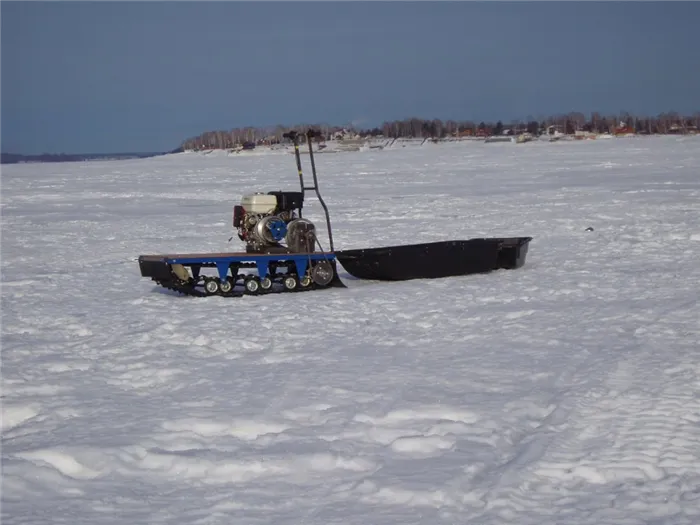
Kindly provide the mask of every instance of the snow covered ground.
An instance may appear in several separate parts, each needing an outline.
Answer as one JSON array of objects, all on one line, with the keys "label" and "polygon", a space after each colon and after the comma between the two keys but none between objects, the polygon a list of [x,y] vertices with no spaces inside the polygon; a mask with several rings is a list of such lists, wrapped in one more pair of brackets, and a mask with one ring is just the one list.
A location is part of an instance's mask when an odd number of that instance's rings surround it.
[{"label": "snow covered ground", "polygon": [[[534,236],[523,269],[441,280],[388,283],[357,281],[340,272],[349,289],[234,299],[181,297],[157,288],[138,273],[138,254],[231,250],[231,209],[243,193],[298,187],[292,155],[234,157],[181,154],[140,160],[7,166],[2,169],[2,519],[4,524],[344,524],[692,525],[700,523],[700,138],[666,137],[568,143],[487,144],[472,142],[317,156],[320,184],[333,221],[336,247],[347,248],[486,236]],[[322,226],[321,207],[311,198],[305,211]]]}]

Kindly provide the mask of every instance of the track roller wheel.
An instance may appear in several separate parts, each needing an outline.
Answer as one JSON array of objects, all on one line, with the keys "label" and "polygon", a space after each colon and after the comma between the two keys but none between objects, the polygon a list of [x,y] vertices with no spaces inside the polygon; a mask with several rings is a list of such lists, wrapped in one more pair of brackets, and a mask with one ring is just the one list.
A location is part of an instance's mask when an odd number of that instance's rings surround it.
[{"label": "track roller wheel", "polygon": [[260,288],[260,280],[256,277],[250,277],[245,279],[244,284],[245,289],[248,294],[256,294]]},{"label": "track roller wheel", "polygon": [[264,291],[268,291],[272,288],[273,284],[273,282],[269,276],[267,276],[261,279],[260,280],[260,288]]},{"label": "track roller wheel", "polygon": [[220,282],[219,288],[222,293],[228,293],[232,291],[233,287],[233,281],[229,278],[228,278]]},{"label": "track roller wheel", "polygon": [[299,281],[296,276],[292,275],[288,275],[290,276],[286,276],[283,280],[283,285],[286,291],[293,291],[297,289],[299,282]]},{"label": "track roller wheel", "polygon": [[218,278],[206,278],[204,284],[205,291],[209,294],[216,294],[220,289],[220,284]]},{"label": "track roller wheel", "polygon": [[315,265],[313,267],[310,273],[314,283],[320,286],[326,286],[331,283],[334,276],[334,271],[333,267],[330,262],[326,261],[320,261]]},{"label": "track roller wheel", "polygon": [[311,277],[307,275],[306,275],[299,279],[299,284],[302,288],[306,288],[310,286],[313,282]]}]

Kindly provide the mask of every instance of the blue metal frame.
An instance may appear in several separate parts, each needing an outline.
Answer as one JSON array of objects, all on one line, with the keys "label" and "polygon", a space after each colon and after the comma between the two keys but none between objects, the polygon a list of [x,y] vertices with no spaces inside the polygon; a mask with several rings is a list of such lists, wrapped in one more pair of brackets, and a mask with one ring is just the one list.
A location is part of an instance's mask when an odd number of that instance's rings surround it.
[{"label": "blue metal frame", "polygon": [[229,268],[232,263],[255,263],[260,278],[265,278],[268,274],[269,262],[294,262],[296,266],[298,275],[303,276],[306,272],[309,260],[314,261],[324,260],[335,261],[335,254],[320,252],[319,253],[299,254],[264,254],[209,256],[191,257],[163,257],[163,262],[170,264],[180,264],[184,265],[201,264],[215,264],[220,279],[224,280],[228,275]]}]

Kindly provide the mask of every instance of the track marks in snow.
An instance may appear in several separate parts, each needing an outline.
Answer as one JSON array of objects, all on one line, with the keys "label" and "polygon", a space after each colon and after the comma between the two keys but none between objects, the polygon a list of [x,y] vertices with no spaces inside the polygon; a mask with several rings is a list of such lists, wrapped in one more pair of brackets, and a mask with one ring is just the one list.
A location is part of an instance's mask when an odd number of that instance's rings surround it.
[{"label": "track marks in snow", "polygon": [[[484,496],[491,510],[506,518],[518,516],[519,523],[537,523],[535,517],[540,509],[547,508],[558,515],[573,506],[591,509],[591,513],[578,519],[580,523],[622,523],[630,514],[670,520],[677,523],[691,523],[700,513],[700,508],[681,504],[685,500],[700,500],[697,487],[700,482],[700,435],[697,431],[700,418],[700,401],[688,384],[699,379],[700,367],[693,363],[692,354],[659,357],[641,347],[616,355],[606,370],[584,390],[579,389],[563,396],[560,403],[569,407],[562,426],[546,420],[526,439],[540,450],[515,470],[511,469]],[[681,361],[678,365],[663,369],[664,357]],[[660,328],[661,320],[646,326]],[[674,381],[674,375],[684,376],[684,381]],[[528,449],[520,445],[520,455]]]}]

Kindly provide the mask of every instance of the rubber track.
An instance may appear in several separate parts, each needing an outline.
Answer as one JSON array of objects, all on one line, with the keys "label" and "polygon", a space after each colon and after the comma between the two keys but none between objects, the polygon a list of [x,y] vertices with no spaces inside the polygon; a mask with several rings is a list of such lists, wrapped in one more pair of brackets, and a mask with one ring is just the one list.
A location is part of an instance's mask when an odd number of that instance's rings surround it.
[{"label": "rubber track", "polygon": [[154,279],[155,282],[162,287],[182,294],[187,296],[200,297],[211,297],[215,296],[228,297],[258,296],[285,293],[295,293],[316,290],[330,289],[333,286],[320,286],[313,283],[307,287],[298,287],[293,290],[289,290],[283,289],[279,291],[263,291],[252,294],[239,290],[233,290],[227,293],[219,291],[214,294],[209,294],[203,290],[198,289],[194,285],[182,283],[175,281],[163,281]]}]

